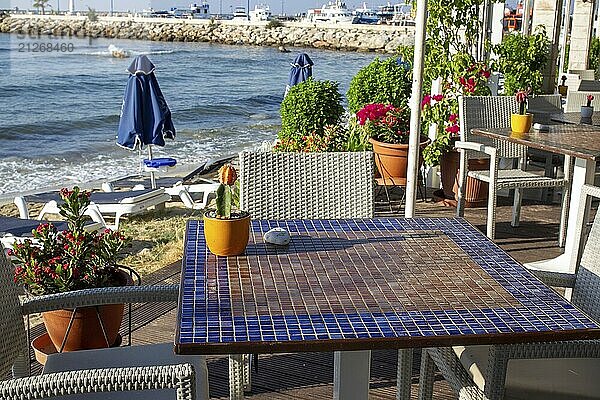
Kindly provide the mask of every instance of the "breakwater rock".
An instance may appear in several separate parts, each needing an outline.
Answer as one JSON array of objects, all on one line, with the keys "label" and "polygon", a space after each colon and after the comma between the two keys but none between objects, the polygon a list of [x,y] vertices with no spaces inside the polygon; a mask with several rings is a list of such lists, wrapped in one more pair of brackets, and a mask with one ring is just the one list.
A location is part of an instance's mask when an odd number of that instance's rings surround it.
[{"label": "breakwater rock", "polygon": [[8,17],[0,18],[0,32],[36,36],[47,36],[131,39],[161,41],[207,42],[228,44],[285,47],[307,47],[351,51],[367,51],[392,53],[401,45],[411,45],[414,41],[414,27],[375,26],[363,25],[312,25],[288,22],[278,26],[266,23],[235,23],[230,21],[160,19],[155,18],[123,17],[104,17],[92,22],[87,17],[69,16],[51,16],[13,15]]}]

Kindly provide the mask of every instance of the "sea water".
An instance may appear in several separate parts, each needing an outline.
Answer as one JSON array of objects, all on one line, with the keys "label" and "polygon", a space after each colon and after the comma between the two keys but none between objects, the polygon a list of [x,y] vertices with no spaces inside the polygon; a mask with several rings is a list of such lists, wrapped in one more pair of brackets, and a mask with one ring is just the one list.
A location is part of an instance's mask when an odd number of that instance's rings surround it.
[{"label": "sea water", "polygon": [[[176,141],[168,141],[164,148],[154,147],[154,157],[172,157],[178,159],[178,165],[190,169],[209,159],[255,148],[265,141],[273,141],[280,126],[279,108],[283,97],[291,63],[298,52],[306,51],[314,61],[314,78],[339,81],[341,93],[346,91],[352,78],[359,69],[370,62],[377,55],[303,49],[295,49],[290,53],[281,53],[276,48],[221,45],[202,43],[180,43],[125,40],[61,38],[0,34],[0,195],[37,190],[48,187],[70,186],[84,182],[108,180],[137,173],[143,153],[128,151],[116,145],[116,135],[124,90],[128,76],[126,69],[135,55],[146,54],[156,66],[156,75],[164,95],[171,109],[177,133]],[[111,44],[128,52],[131,58],[113,58],[107,49]]]}]

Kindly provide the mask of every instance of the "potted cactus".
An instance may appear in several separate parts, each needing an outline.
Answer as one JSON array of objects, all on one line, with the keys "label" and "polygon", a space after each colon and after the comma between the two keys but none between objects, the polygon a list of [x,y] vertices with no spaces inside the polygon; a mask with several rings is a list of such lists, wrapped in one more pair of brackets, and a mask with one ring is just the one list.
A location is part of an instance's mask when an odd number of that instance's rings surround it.
[{"label": "potted cactus", "polygon": [[234,186],[237,179],[237,173],[234,167],[230,164],[226,164],[219,169],[219,177],[220,185],[217,191],[216,206],[216,210],[210,210],[204,214],[204,233],[207,246],[212,253],[219,256],[231,256],[243,254],[249,240],[250,220],[250,215],[246,212],[233,209],[235,195],[234,190]]},{"label": "potted cactus", "polygon": [[519,114],[511,114],[511,129],[513,133],[520,134],[526,133],[530,130],[532,123],[533,119],[533,115],[530,113],[526,113],[528,94],[529,96],[529,90],[519,90],[516,94],[516,100],[519,105]]},{"label": "potted cactus", "polygon": [[592,105],[592,101],[594,100],[594,96],[592,95],[587,95],[586,99],[587,101],[586,105],[582,106],[581,107],[581,118],[584,119],[588,119],[592,117],[594,109]]}]

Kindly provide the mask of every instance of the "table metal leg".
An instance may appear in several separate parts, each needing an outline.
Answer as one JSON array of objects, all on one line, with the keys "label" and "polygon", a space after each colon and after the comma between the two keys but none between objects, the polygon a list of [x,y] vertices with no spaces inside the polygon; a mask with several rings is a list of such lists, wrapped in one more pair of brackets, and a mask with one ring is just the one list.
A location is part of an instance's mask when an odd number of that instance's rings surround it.
[{"label": "table metal leg", "polygon": [[398,351],[397,387],[396,400],[410,400],[411,396],[411,383],[412,375],[413,353],[413,349],[402,349]]},{"label": "table metal leg", "polygon": [[370,375],[371,351],[356,351],[334,352],[334,400],[368,400]]},{"label": "table metal leg", "polygon": [[240,354],[236,354],[234,355],[229,355],[229,380],[230,396],[230,400],[244,400],[244,356]]},{"label": "table metal leg", "polygon": [[574,248],[577,225],[577,219],[581,196],[581,189],[584,184],[593,184],[594,180],[595,166],[595,162],[588,160],[577,158],[576,157],[572,180],[572,186],[566,237],[565,244],[565,250],[563,254],[553,259],[539,261],[523,264],[528,268],[540,270],[560,272],[569,272],[571,259],[576,249]]}]

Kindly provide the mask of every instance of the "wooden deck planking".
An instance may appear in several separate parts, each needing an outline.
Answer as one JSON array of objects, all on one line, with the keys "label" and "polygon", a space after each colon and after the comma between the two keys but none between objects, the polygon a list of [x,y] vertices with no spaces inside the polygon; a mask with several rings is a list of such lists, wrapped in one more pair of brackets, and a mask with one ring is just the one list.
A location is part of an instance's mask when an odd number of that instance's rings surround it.
[{"label": "wooden deck planking", "polygon": [[[301,353],[281,355],[260,355],[259,372],[253,375],[253,392],[246,396],[251,399],[331,399],[333,392],[333,353]],[[515,229],[510,226],[510,205],[505,201],[498,206],[497,243],[519,262],[527,262],[557,256],[563,251],[557,247],[558,227],[560,209],[558,205],[533,204],[525,202],[522,211],[521,226]],[[173,342],[176,317],[175,304],[137,304],[133,306],[133,344]],[[396,360],[397,351],[373,351],[371,374],[371,399],[395,399]],[[211,357],[208,361],[211,398],[224,400],[228,395],[228,362],[226,357]],[[180,263],[175,263],[145,277],[142,284],[173,284],[179,282]],[[454,215],[454,209],[427,202],[418,202],[416,213],[418,217],[446,217]],[[485,232],[485,208],[466,210],[465,218]],[[442,400],[455,398],[445,381],[436,382],[434,399]],[[377,203],[377,216],[403,216],[396,212],[390,214],[388,204]],[[416,400],[418,365],[413,367],[413,396]],[[32,335],[39,334],[43,328],[36,328]],[[124,319],[123,333],[125,332],[127,319]]]}]

